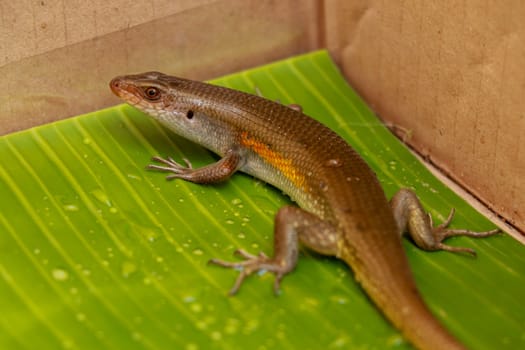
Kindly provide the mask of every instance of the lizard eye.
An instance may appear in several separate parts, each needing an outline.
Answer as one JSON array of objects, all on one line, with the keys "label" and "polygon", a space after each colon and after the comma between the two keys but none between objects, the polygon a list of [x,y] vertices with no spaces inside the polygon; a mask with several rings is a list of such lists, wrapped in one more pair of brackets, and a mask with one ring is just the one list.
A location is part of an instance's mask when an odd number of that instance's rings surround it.
[{"label": "lizard eye", "polygon": [[148,87],[144,89],[145,96],[150,100],[156,100],[160,98],[161,94],[159,89],[154,87]]}]

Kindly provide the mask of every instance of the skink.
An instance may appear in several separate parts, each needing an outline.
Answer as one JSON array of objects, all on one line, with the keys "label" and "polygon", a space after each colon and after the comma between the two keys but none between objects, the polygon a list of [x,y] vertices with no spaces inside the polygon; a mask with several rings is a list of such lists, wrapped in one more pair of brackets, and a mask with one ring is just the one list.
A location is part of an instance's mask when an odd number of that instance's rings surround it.
[{"label": "skink", "polygon": [[374,173],[360,156],[337,134],[298,110],[258,96],[200,82],[169,76],[155,71],[141,74],[116,77],[110,83],[111,90],[126,102],[147,113],[175,132],[209,149],[222,157],[218,162],[194,170],[188,160],[182,165],[171,159],[153,158],[159,163],[148,167],[169,173],[168,179],[178,178],[196,183],[214,183],[227,180],[236,170],[248,173],[279,188],[289,195],[299,206],[286,206],[280,209],[275,217],[274,238],[274,255],[269,257],[263,253],[252,255],[242,249],[237,252],[244,260],[233,263],[212,258],[212,263],[227,267],[238,268],[240,273],[230,293],[235,294],[246,277],[259,270],[270,271],[276,275],[274,287],[277,292],[282,277],[293,270],[297,263],[299,243],[322,254],[335,256],[348,264],[364,290],[383,313],[414,347],[422,349],[464,349],[463,345],[447,332],[433,316],[417,291],[401,242],[402,233],[408,232],[416,245],[423,249],[473,253],[472,249],[449,246],[442,242],[445,238],[456,235],[484,237],[498,233],[498,229],[482,232],[446,228],[453,217],[453,210],[444,223],[435,227],[414,193],[403,188],[388,201]]}]

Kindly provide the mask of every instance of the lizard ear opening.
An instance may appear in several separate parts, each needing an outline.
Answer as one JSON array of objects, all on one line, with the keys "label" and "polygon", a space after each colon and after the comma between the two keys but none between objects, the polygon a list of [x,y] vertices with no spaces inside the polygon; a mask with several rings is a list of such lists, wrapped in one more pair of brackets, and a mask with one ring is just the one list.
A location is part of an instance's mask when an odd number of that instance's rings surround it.
[{"label": "lizard ear opening", "polygon": [[192,119],[194,115],[194,112],[192,110],[188,110],[186,114],[187,119]]}]

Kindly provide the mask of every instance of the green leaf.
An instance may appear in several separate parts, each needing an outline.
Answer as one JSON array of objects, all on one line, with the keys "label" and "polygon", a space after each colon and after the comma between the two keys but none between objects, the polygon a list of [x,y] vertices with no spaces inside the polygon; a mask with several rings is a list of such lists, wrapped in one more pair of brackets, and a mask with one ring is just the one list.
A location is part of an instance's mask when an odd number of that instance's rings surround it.
[{"label": "green leaf", "polygon": [[[278,190],[241,173],[219,186],[201,186],[181,181],[165,181],[164,174],[143,169],[154,155],[189,158],[196,167],[215,161],[215,155],[175,135],[130,106],[122,105],[0,138],[0,310],[0,349],[55,349],[59,348],[156,349],[243,349],[410,348],[389,324],[353,280],[351,270],[335,259],[303,251],[296,271],[285,278],[279,297],[272,294],[273,275],[267,274],[248,278],[237,297],[226,297],[237,273],[206,264],[211,257],[230,259],[235,248],[271,253],[273,214],[289,200]],[[437,221],[443,220],[452,206],[459,210],[452,226],[479,230],[492,229],[492,225],[433,177],[378,121],[358,96],[346,83],[326,52],[320,51],[219,79],[215,83],[251,92],[258,88],[265,97],[286,103],[300,103],[307,114],[333,128],[361,153],[377,173],[389,197],[400,187],[413,187]],[[525,248],[505,234],[486,239],[452,238],[449,244],[472,247],[479,253],[476,259],[446,252],[426,253],[416,248],[407,240],[403,241],[420,290],[437,317],[463,342],[474,349],[525,348]]]}]

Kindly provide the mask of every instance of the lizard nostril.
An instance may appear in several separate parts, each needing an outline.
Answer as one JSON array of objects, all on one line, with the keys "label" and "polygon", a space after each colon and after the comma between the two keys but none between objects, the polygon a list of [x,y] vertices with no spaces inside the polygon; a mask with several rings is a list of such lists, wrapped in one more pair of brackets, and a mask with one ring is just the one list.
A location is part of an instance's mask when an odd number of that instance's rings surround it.
[{"label": "lizard nostril", "polygon": [[116,78],[115,78],[111,80],[109,85],[111,90],[115,93],[121,89],[120,79]]}]

